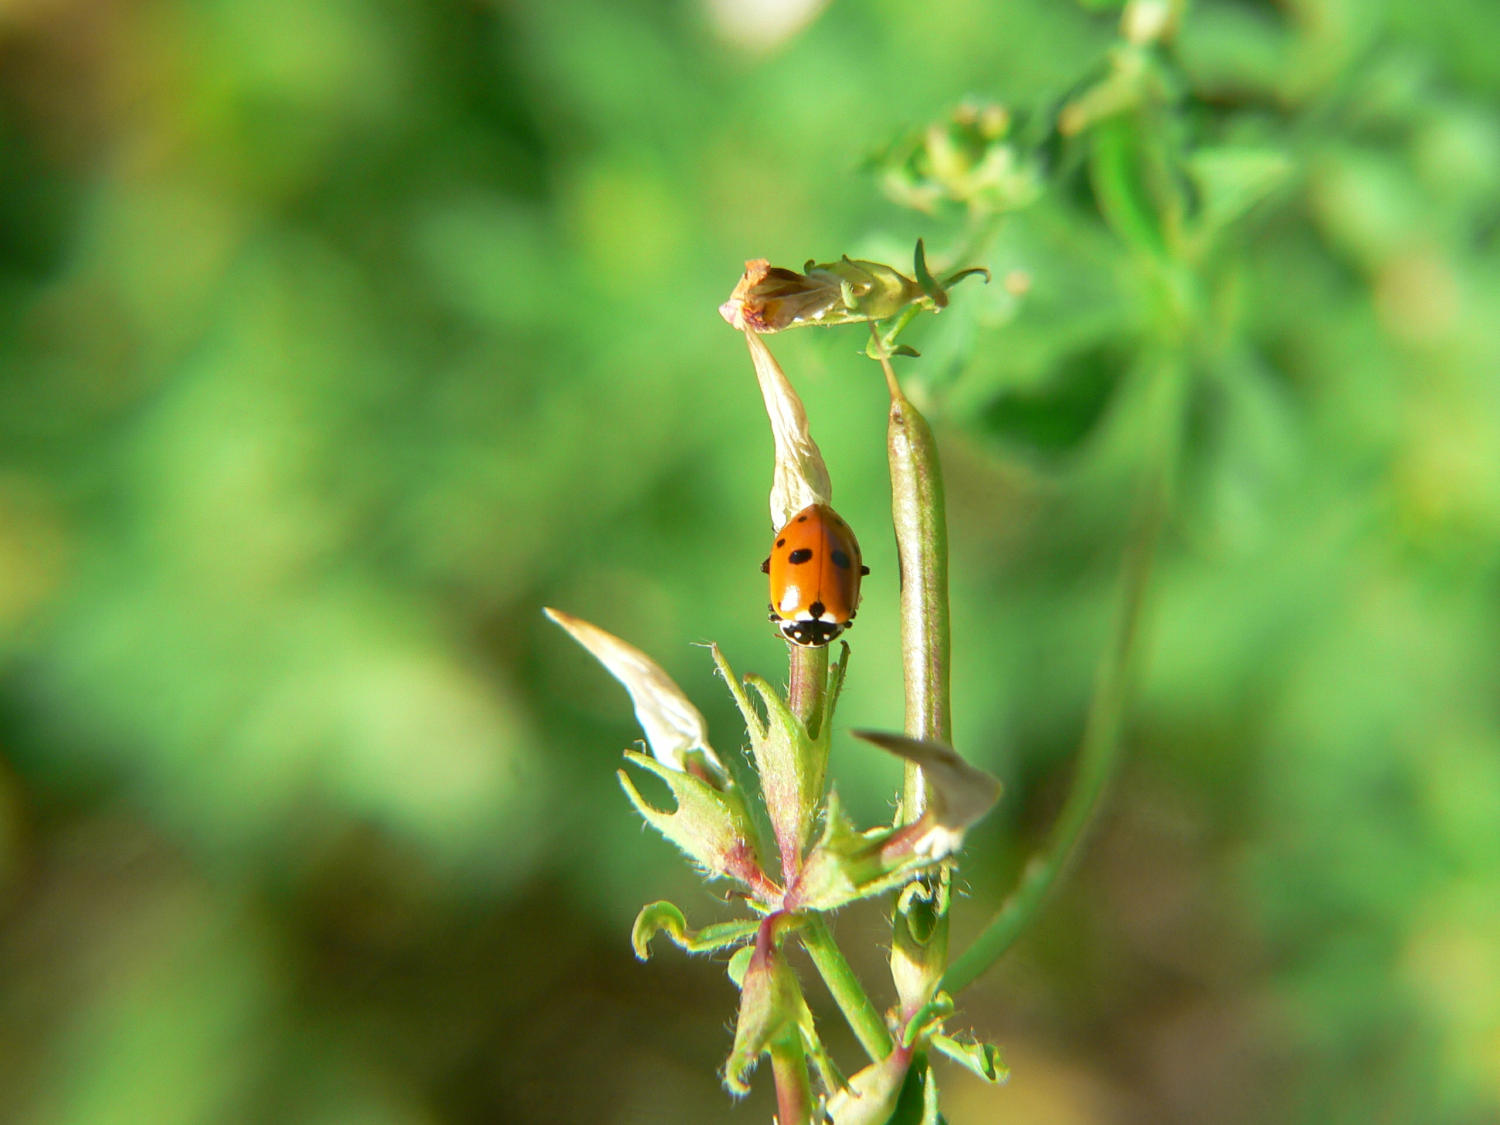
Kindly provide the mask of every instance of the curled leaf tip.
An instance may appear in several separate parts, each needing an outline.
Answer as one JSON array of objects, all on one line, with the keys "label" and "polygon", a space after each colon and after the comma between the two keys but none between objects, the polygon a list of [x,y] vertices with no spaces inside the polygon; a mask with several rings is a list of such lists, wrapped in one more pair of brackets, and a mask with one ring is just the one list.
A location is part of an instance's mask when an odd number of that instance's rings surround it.
[{"label": "curled leaf tip", "polygon": [[945,289],[950,288],[957,283],[971,276],[978,276],[983,278],[984,283],[988,285],[992,279],[991,271],[985,267],[969,267],[957,271],[943,279],[942,284]]},{"label": "curled leaf tip", "polygon": [[632,928],[632,945],[637,958],[643,961],[649,959],[651,939],[664,932],[679,948],[690,953],[710,952],[741,946],[755,934],[759,924],[757,919],[749,919],[713,924],[697,931],[690,929],[681,910],[669,901],[658,901],[642,908]]}]

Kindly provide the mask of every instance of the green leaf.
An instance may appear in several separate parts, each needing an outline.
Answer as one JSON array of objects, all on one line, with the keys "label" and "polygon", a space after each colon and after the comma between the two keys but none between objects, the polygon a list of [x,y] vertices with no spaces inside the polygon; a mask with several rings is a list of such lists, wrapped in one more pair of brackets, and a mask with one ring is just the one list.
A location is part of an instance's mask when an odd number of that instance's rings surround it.
[{"label": "green leaf", "polygon": [[775,945],[769,941],[752,949],[741,983],[741,1000],[733,1047],[725,1063],[723,1079],[726,1087],[735,1094],[749,1093],[748,1078],[759,1059],[773,1044],[793,1035],[805,1039],[812,1035],[812,1018],[794,974]]},{"label": "green leaf", "polygon": [[754,707],[742,684],[717,644],[710,644],[710,650],[718,671],[728,687],[750,735],[752,739],[763,736],[765,731],[765,723]]},{"label": "green leaf", "polygon": [[935,1034],[928,1039],[933,1047],[951,1060],[961,1065],[986,1081],[997,1084],[1006,1082],[1009,1077],[1009,1071],[1002,1061],[999,1048],[989,1043],[963,1043],[943,1034]]},{"label": "green leaf", "polygon": [[912,1046],[925,1035],[929,1034],[953,1013],[955,1005],[952,997],[948,992],[939,991],[908,1021],[902,1036],[903,1045]]},{"label": "green leaf", "polygon": [[1197,221],[1200,234],[1211,237],[1220,233],[1286,184],[1295,168],[1286,153],[1274,149],[1226,146],[1200,149],[1187,158],[1187,171],[1199,197]]},{"label": "green leaf", "polygon": [[941,283],[945,290],[950,289],[958,283],[970,277],[978,276],[983,278],[984,282],[988,285],[992,279],[991,271],[984,267],[967,267],[959,270],[943,279]]},{"label": "green leaf", "polygon": [[917,826],[885,827],[859,832],[843,812],[835,792],[830,792],[825,809],[823,832],[807,856],[795,886],[789,896],[798,909],[833,910],[854,901],[896,889],[934,861],[916,853],[914,845],[921,832]]},{"label": "green leaf", "polygon": [[643,961],[650,958],[649,943],[659,933],[665,933],[680,948],[690,953],[709,952],[740,945],[753,936],[759,924],[759,919],[746,919],[712,924],[697,931],[690,930],[680,909],[670,902],[658,901],[642,908],[633,926],[631,939],[636,956]]},{"label": "green leaf", "polygon": [[1160,215],[1147,181],[1142,123],[1133,117],[1120,117],[1101,122],[1095,130],[1091,166],[1091,179],[1100,209],[1112,229],[1128,244],[1153,256],[1165,256],[1167,243]]},{"label": "green leaf", "polygon": [[914,254],[914,272],[916,280],[924,293],[930,298],[939,310],[948,304],[947,295],[942,286],[930,272],[926,261],[924,241],[918,238]]},{"label": "green leaf", "polygon": [[752,731],[752,751],[760,777],[761,788],[782,855],[800,855],[813,830],[824,789],[831,715],[825,716],[816,738],[810,737],[804,724],[790,709],[777,690],[763,678],[751,675],[744,681],[757,692],[764,704],[768,721],[759,737]]},{"label": "green leaf", "polygon": [[625,770],[618,771],[619,780],[630,800],[648,823],[711,873],[738,881],[763,901],[774,895],[774,884],[765,874],[753,842],[754,836],[747,812],[737,790],[721,791],[692,775],[673,769],[646,755],[631,751],[625,754],[627,760],[660,778],[670,789],[677,807],[670,812],[654,808],[639,792]]}]

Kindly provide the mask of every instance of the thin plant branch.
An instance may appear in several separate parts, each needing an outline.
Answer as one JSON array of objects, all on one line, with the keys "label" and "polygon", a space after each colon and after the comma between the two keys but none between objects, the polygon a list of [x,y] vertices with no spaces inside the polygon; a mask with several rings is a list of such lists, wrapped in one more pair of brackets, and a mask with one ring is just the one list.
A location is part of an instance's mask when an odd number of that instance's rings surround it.
[{"label": "thin plant branch", "polygon": [[811,913],[799,933],[803,945],[855,1035],[871,1060],[877,1062],[886,1057],[894,1047],[894,1042],[880,1013],[868,996],[843,955],[821,915]]},{"label": "thin plant branch", "polygon": [[1112,642],[1102,659],[1084,730],[1075,782],[1044,848],[1027,864],[1019,885],[975,941],[946,971],[941,988],[955,995],[996,962],[1039,913],[1047,895],[1078,846],[1115,771],[1120,754],[1123,716],[1139,663],[1141,623],[1160,537],[1168,514],[1180,434],[1178,405],[1182,379],[1181,360],[1174,357],[1165,359],[1155,372],[1157,439],[1153,444],[1156,453],[1144,474],[1132,532],[1122,566],[1123,595]]}]

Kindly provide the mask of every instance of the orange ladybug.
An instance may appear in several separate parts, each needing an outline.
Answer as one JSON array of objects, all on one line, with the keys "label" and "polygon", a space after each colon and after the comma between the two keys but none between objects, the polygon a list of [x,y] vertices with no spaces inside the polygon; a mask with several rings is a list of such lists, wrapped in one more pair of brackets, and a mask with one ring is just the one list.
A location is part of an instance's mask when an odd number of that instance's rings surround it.
[{"label": "orange ladybug", "polygon": [[775,536],[771,552],[761,568],[770,577],[770,620],[779,623],[782,634],[794,644],[812,647],[827,645],[852,622],[859,602],[861,578],[870,572],[862,563],[860,550],[852,529],[830,507],[816,503],[795,514]]}]

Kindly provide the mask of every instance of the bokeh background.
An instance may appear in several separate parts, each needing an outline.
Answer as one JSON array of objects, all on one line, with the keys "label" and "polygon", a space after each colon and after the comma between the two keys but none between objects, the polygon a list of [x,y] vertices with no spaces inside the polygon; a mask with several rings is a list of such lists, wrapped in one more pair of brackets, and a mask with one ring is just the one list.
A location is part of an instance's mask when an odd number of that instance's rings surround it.
[{"label": "bokeh background", "polygon": [[[1118,4],[1061,0],[837,0],[827,7],[640,0],[7,0],[0,4],[0,1120],[36,1124],[768,1121],[770,1082],[736,1105],[717,1086],[736,998],[721,963],[668,952],[636,964],[627,931],[640,903],[670,897],[700,923],[730,911],[629,810],[612,774],[636,732],[624,693],[539,614],[550,603],[595,621],[652,652],[699,702],[722,749],[741,736],[700,641],[717,640],[741,670],[784,675],[782,647],[762,617],[770,443],[742,344],[714,313],[750,256],[794,266],[847,253],[905,264],[919,234],[938,261],[975,245],[998,276],[907,334],[926,357],[904,368],[944,443],[953,541],[956,741],[1007,785],[1001,807],[970,837],[957,945],[994,910],[1065,796],[1095,669],[1110,631],[1135,484],[1153,449],[1126,392],[1160,333],[1150,257],[1112,226],[1087,147],[1048,122],[1121,59]],[[964,1123],[1492,1122],[1500,1118],[1500,11],[1490,0],[1198,0],[1156,59],[1169,87],[1152,122],[1175,152],[1239,145],[1271,169],[1188,273],[1210,303],[1195,337],[1174,507],[1162,545],[1122,770],[1083,853],[1040,921],[963,1000],[965,1020],[1004,1048],[1013,1079],[998,1090],[944,1071],[947,1118]],[[840,723],[894,729],[901,724],[882,385],[855,329],[778,336],[871,567]],[[918,212],[888,197],[890,152],[967,100],[1007,107],[1024,198],[977,242],[961,205]],[[869,823],[888,813],[897,767],[843,738],[833,760],[841,795]],[[883,1002],[883,909],[844,912],[838,933]],[[859,1060],[830,1014],[830,1040],[848,1069]]]}]

